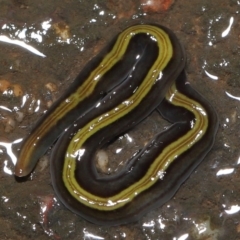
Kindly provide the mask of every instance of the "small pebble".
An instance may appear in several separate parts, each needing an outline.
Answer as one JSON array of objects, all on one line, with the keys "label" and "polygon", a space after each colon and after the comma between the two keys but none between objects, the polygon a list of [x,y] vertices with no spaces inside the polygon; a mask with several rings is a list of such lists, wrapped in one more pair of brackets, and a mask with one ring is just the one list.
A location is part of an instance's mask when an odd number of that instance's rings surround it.
[{"label": "small pebble", "polygon": [[2,92],[6,94],[6,90],[8,94],[12,95],[12,94],[17,97],[22,96],[23,94],[23,92],[22,87],[18,84],[12,84],[8,81],[4,79],[0,80],[0,92]]},{"label": "small pebble", "polygon": [[103,173],[107,173],[108,172],[108,168],[107,168],[109,160],[108,161],[108,156],[106,152],[107,151],[101,150],[99,150],[96,155],[96,167],[99,171],[99,172]]},{"label": "small pebble", "polygon": [[48,82],[50,83],[45,84],[45,86],[49,91],[54,92],[57,90],[57,86],[53,83]]},{"label": "small pebble", "polygon": [[22,96],[23,95],[23,91],[20,85],[18,84],[13,84],[11,87],[13,90],[14,95],[17,97]]},{"label": "small pebble", "polygon": [[69,26],[66,23],[62,22],[58,22],[60,23],[56,23],[52,25],[56,33],[57,34],[61,37],[63,41],[67,41],[71,36],[70,34],[70,30]]},{"label": "small pebble", "polygon": [[237,233],[240,233],[240,222],[238,225],[237,223],[236,229]]},{"label": "small pebble", "polygon": [[46,102],[47,109],[48,108],[50,108],[53,103],[54,102],[50,100]]},{"label": "small pebble", "polygon": [[171,6],[174,2],[174,0],[141,0],[141,4],[142,8],[145,13],[158,13],[167,11]]},{"label": "small pebble", "polygon": [[7,133],[8,133],[14,130],[14,129],[16,125],[16,123],[14,119],[8,116],[6,118],[5,117],[3,121],[5,126],[4,132],[5,131]]},{"label": "small pebble", "polygon": [[11,85],[10,82],[4,79],[1,79],[0,82],[0,91],[3,92],[9,89],[10,85]]},{"label": "small pebble", "polygon": [[49,164],[49,160],[47,156],[45,154],[44,156],[40,158],[39,164],[40,172],[44,171],[48,166]]},{"label": "small pebble", "polygon": [[15,118],[17,122],[22,122],[22,121],[24,117],[24,113],[20,111],[16,112],[16,114]]}]

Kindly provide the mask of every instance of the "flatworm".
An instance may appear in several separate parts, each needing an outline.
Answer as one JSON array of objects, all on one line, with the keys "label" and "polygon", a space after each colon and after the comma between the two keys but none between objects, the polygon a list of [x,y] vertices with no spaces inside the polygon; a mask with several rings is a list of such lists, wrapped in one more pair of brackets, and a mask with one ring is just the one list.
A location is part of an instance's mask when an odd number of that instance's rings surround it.
[{"label": "flatworm", "polygon": [[[155,207],[160,206],[170,199],[181,185],[198,165],[209,151],[213,144],[218,125],[218,119],[214,110],[206,100],[189,86],[186,80],[186,75],[184,71],[185,61],[185,53],[176,36],[166,27],[155,25],[136,25],[126,29],[115,37],[101,52],[88,63],[67,91],[49,110],[39,121],[31,133],[24,141],[15,170],[16,176],[25,176],[32,171],[39,158],[60,135],[51,156],[51,171],[53,186],[59,198],[67,208],[91,222],[103,225],[118,225],[138,220],[140,216]],[[120,172],[112,176],[104,177],[99,176],[93,163],[96,152],[114,139],[135,126],[156,109],[160,112],[161,116],[174,124],[165,131],[157,134],[148,144],[129,160],[125,168]]]}]

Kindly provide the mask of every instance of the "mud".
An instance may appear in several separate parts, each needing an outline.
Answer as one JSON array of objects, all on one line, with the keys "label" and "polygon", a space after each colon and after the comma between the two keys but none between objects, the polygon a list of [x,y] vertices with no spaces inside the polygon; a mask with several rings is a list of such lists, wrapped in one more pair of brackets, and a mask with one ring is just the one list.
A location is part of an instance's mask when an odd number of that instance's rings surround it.
[{"label": "mud", "polygon": [[[0,41],[0,203],[0,239],[26,240],[31,239],[149,239],[172,239],[176,240],[207,239],[240,239],[240,167],[240,152],[239,148],[240,136],[240,98],[239,57],[240,53],[239,42],[239,20],[240,3],[236,0],[217,1],[197,0],[191,1],[177,0],[165,11],[145,13],[139,0],[123,1],[52,0],[44,1],[13,0],[9,1],[1,0],[0,5],[0,36],[6,36],[11,39],[23,41],[37,49],[44,57],[33,53],[17,45]],[[162,207],[150,212],[136,223],[115,227],[100,227],[89,223],[67,210],[56,197],[52,188],[49,165],[49,156],[51,149],[41,158],[36,168],[29,178],[21,180],[15,178],[13,174],[15,157],[20,145],[18,140],[26,136],[36,121],[67,88],[85,64],[116,34],[128,26],[139,22],[156,23],[167,26],[174,31],[186,50],[188,59],[186,69],[189,81],[194,88],[208,99],[217,111],[220,123],[214,146],[202,163],[183,185],[172,199]],[[155,113],[127,134],[134,140],[129,144],[126,135],[114,143],[106,150],[113,161],[108,166],[109,174],[118,171],[124,163],[124,159],[132,154],[136,148],[140,147],[158,131],[169,125]],[[123,149],[120,154],[115,154],[118,148]],[[229,33],[225,33],[230,25]]]}]

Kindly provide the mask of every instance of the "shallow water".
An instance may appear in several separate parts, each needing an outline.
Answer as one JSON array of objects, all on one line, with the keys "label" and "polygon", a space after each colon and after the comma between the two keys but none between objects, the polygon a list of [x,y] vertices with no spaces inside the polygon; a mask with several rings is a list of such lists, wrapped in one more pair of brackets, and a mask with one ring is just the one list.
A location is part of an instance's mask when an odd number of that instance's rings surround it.
[{"label": "shallow water", "polygon": [[[0,1],[0,159],[1,167],[0,176],[1,180],[0,191],[0,239],[152,239],[188,240],[193,239],[240,239],[240,201],[239,173],[240,155],[239,145],[240,139],[240,102],[239,57],[240,53],[239,42],[239,20],[240,2],[232,0],[222,1],[208,1],[196,0],[192,1],[178,0],[167,11],[159,13],[145,12],[140,1],[95,1],[53,0],[36,2],[14,1]],[[204,95],[211,103],[218,113],[220,124],[213,148],[202,163],[178,191],[174,198],[161,207],[148,213],[136,223],[117,227],[101,227],[88,223],[66,209],[59,201],[55,195],[51,185],[49,165],[49,152],[42,157],[35,170],[28,179],[20,182],[14,178],[13,171],[16,160],[16,153],[22,138],[26,136],[36,121],[71,83],[82,68],[113,36],[128,26],[139,22],[156,23],[167,26],[174,31],[186,50],[188,59],[186,69],[189,81],[196,90]],[[114,160],[108,168],[109,173],[117,171],[125,163],[118,160],[130,155],[158,130],[162,130],[170,124],[160,120],[157,114],[153,113],[149,118],[109,147],[108,153]]]}]

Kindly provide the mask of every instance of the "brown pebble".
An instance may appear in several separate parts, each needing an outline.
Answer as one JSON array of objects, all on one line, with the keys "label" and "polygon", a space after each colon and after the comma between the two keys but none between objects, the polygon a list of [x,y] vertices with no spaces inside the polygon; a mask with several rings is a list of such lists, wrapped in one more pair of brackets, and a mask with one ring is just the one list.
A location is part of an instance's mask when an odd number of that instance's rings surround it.
[{"label": "brown pebble", "polygon": [[20,85],[18,84],[13,84],[11,87],[13,90],[14,95],[17,97],[22,96],[23,95],[23,91]]},{"label": "brown pebble", "polygon": [[240,233],[240,225],[239,223],[236,227],[237,232]]},{"label": "brown pebble", "polygon": [[7,90],[8,88],[9,90],[10,84],[11,86],[10,82],[4,79],[3,79],[1,80],[0,81],[0,91],[3,92]]},{"label": "brown pebble", "polygon": [[49,82],[50,83],[45,84],[45,86],[49,91],[54,92],[57,90],[57,86],[53,83]]},{"label": "brown pebble", "polygon": [[174,0],[141,0],[141,4],[142,8],[145,13],[158,13],[167,11],[171,6],[174,2]]},{"label": "brown pebble", "polygon": [[46,105],[49,109],[53,103],[53,101],[48,101],[46,104]]},{"label": "brown pebble", "polygon": [[8,116],[3,120],[4,122],[5,127],[4,131],[8,133],[12,131],[12,129],[13,131],[16,125],[15,120],[12,118]]},{"label": "brown pebble", "polygon": [[68,40],[71,36],[70,33],[70,29],[68,25],[66,23],[62,22],[59,22],[52,25],[52,26],[54,29],[56,33],[57,34],[61,37],[63,41],[67,41],[67,38]]}]

